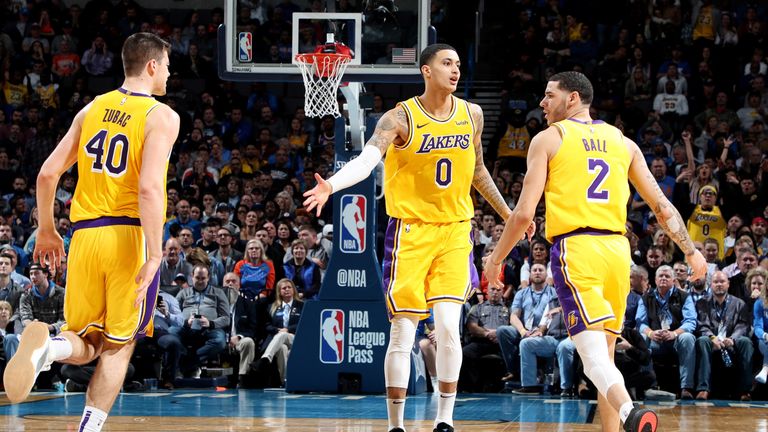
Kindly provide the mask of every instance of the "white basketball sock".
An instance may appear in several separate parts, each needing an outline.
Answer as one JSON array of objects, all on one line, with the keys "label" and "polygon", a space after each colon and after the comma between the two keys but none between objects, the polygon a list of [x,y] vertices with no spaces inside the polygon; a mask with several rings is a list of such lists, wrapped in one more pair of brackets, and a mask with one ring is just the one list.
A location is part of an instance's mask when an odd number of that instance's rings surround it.
[{"label": "white basketball sock", "polygon": [[109,414],[95,407],[85,406],[78,430],[84,432],[100,432]]},{"label": "white basketball sock", "polygon": [[404,430],[404,415],[405,399],[389,399],[388,397],[387,402],[388,426],[388,430],[392,430],[394,428],[400,428]]},{"label": "white basketball sock", "polygon": [[620,407],[619,412],[620,419],[623,425],[625,423],[630,413],[634,407],[634,404],[631,402],[626,402]]},{"label": "white basketball sock", "polygon": [[73,349],[71,342],[67,339],[63,337],[59,336],[57,337],[51,338],[49,345],[49,350],[48,359],[51,361],[58,361],[66,359],[71,357]]},{"label": "white basketball sock", "polygon": [[440,392],[439,395],[437,415],[434,424],[435,428],[439,423],[443,422],[449,425],[453,426],[453,418],[452,418],[456,397],[456,393],[446,393]]}]

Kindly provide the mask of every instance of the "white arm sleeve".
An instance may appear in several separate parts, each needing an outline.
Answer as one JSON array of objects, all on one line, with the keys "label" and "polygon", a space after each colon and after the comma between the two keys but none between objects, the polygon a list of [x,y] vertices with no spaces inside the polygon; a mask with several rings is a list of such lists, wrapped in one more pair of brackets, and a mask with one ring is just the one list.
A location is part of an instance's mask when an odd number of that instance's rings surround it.
[{"label": "white arm sleeve", "polygon": [[350,161],[328,180],[332,188],[332,192],[336,192],[356,184],[368,177],[373,170],[382,158],[382,154],[380,150],[372,145],[366,145],[358,157]]}]

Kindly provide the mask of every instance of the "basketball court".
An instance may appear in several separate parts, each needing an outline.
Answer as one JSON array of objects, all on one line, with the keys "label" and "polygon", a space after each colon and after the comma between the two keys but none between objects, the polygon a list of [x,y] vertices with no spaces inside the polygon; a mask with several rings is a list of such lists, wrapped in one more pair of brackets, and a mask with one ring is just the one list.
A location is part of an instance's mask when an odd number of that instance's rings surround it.
[{"label": "basketball court", "polygon": [[[280,390],[232,390],[222,391],[178,390],[173,392],[120,394],[103,431],[267,431],[372,432],[386,430],[384,395],[291,394]],[[455,414],[457,430],[466,432],[561,431],[585,432],[601,430],[595,404],[589,401],[541,397],[527,397],[508,394],[459,394]],[[653,405],[660,415],[660,431],[768,431],[768,402],[739,403],[728,401],[670,402]],[[76,431],[85,397],[83,393],[33,393],[28,402],[10,406],[4,396],[0,396],[0,431]],[[410,432],[431,432],[436,406],[430,393],[409,397],[406,408],[406,426]]]}]

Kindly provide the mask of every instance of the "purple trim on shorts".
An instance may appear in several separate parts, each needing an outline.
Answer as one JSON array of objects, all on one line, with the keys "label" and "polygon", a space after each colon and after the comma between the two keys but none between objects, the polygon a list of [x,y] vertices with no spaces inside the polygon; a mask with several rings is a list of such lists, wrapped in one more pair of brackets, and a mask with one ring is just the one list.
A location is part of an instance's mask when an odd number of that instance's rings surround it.
[{"label": "purple trim on shorts", "polygon": [[388,316],[390,320],[393,318],[392,310],[394,310],[394,305],[391,301],[389,294],[390,294],[389,286],[391,282],[391,275],[393,268],[396,264],[396,257],[394,254],[397,241],[397,237],[400,220],[395,218],[389,218],[384,240],[384,249],[382,265],[383,287],[385,298],[390,307],[387,308]]},{"label": "purple trim on shorts", "polygon": [[595,235],[599,236],[608,235],[623,235],[623,233],[608,230],[589,228],[591,227],[585,227],[583,228],[579,228],[564,234],[558,235],[553,237],[553,244],[557,243],[566,238],[576,235]]},{"label": "purple trim on shorts", "polygon": [[83,432],[85,427],[87,424],[89,420],[91,415],[91,411],[87,410],[84,415],[83,419],[80,424],[78,430],[79,432]]},{"label": "purple trim on shorts", "polygon": [[118,225],[141,226],[140,220],[141,219],[121,216],[116,217],[105,216],[94,219],[78,221],[73,224],[73,232],[80,229],[101,227]]},{"label": "purple trim on shorts", "polygon": [[144,94],[132,92],[128,90],[121,87],[117,89],[119,90],[118,91],[122,93],[130,96],[149,97],[151,98],[153,96],[151,95]]},{"label": "purple trim on shorts", "polygon": [[564,263],[564,253],[563,248],[564,238],[559,238],[552,246],[550,255],[551,269],[558,298],[563,309],[563,315],[568,333],[571,337],[587,329],[586,325],[586,321],[582,315],[574,292],[575,288],[568,285],[566,278]]},{"label": "purple trim on shorts", "polygon": [[601,124],[605,123],[604,121],[597,119],[598,120],[587,121],[583,121],[572,118],[568,118],[567,120],[582,124]]},{"label": "purple trim on shorts", "polygon": [[137,340],[146,336],[147,330],[152,318],[154,315],[160,283],[160,272],[159,269],[148,287],[145,299],[142,306],[141,319],[137,330],[132,339]]}]

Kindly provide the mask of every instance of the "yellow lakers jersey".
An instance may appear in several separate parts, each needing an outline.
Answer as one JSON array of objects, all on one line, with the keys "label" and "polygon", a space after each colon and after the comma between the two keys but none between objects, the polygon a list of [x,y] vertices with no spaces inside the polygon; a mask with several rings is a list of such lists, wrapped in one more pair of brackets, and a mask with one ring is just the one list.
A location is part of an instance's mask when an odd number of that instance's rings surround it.
[{"label": "yellow lakers jersey", "polygon": [[498,150],[497,157],[513,157],[526,158],[531,139],[531,137],[526,126],[520,127],[515,127],[511,125],[508,125],[505,134],[500,140]]},{"label": "yellow lakers jersey", "polygon": [[407,114],[410,137],[401,145],[390,144],[385,159],[385,192],[387,213],[393,218],[404,219],[415,219],[433,223],[462,221],[472,219],[474,212],[470,192],[475,166],[475,151],[473,143],[475,128],[468,103],[451,95],[453,108],[450,115],[444,119],[437,119],[427,112],[417,96],[399,104]]},{"label": "yellow lakers jersey", "polygon": [[722,215],[719,208],[716,205],[712,210],[708,211],[703,210],[700,205],[697,205],[688,220],[687,227],[690,236],[693,241],[703,242],[708,238],[712,238],[718,242],[720,259],[724,258],[724,240],[726,236],[726,232],[727,224]]},{"label": "yellow lakers jersey", "polygon": [[145,134],[144,129],[147,115],[160,104],[153,97],[129,92],[121,88],[99,96],[93,102],[83,121],[77,157],[78,171],[79,177],[71,207],[71,222],[93,219],[105,216],[139,217],[138,197],[139,175],[141,168]]},{"label": "yellow lakers jersey", "polygon": [[627,204],[630,194],[628,178],[631,156],[623,140],[623,134],[618,129],[599,120],[588,123],[569,119],[553,124],[558,128],[562,138],[562,142],[557,152],[548,163],[548,178],[545,187],[546,221],[546,235],[550,243],[555,236],[568,233],[581,228],[593,229],[624,233],[625,229]]}]

